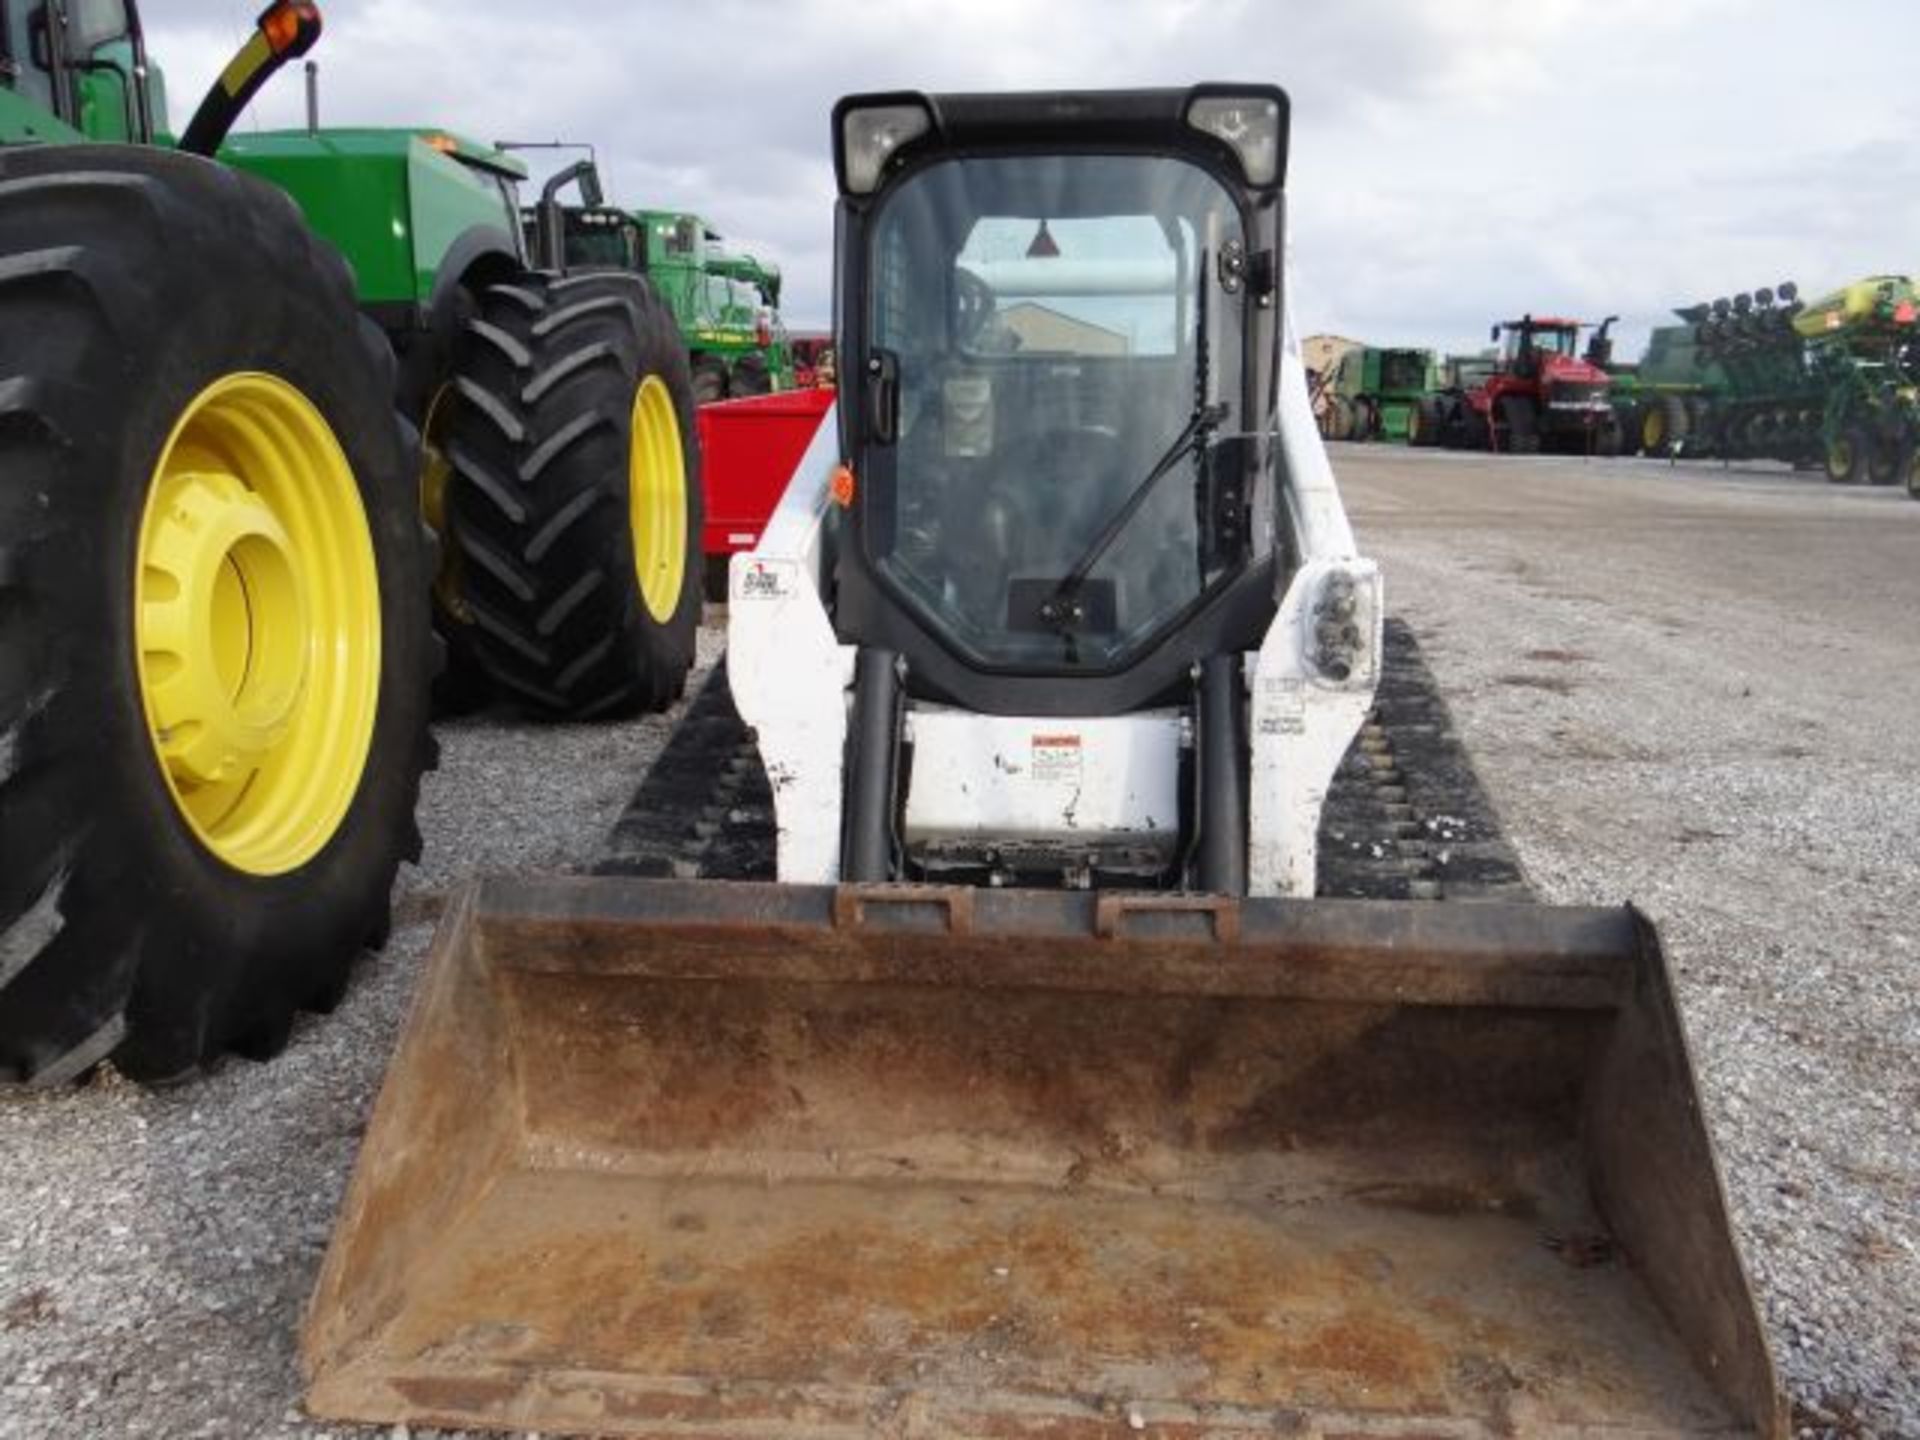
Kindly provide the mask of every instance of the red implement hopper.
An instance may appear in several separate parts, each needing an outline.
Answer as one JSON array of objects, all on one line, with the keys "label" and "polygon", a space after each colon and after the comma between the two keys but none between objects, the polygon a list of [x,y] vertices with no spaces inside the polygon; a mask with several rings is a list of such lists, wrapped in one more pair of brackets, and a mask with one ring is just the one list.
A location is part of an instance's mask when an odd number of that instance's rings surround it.
[{"label": "red implement hopper", "polygon": [[836,392],[830,388],[792,391],[702,406],[697,413],[705,486],[703,549],[711,564],[723,565],[727,556],[753,548]]}]

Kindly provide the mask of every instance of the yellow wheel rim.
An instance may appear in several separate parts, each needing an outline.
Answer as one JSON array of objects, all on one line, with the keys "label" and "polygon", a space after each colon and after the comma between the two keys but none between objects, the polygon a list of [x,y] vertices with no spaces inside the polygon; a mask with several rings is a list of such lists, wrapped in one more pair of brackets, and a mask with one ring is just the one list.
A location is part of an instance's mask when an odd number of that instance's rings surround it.
[{"label": "yellow wheel rim", "polygon": [[629,512],[636,579],[646,608],[655,622],[667,624],[679,608],[685,581],[688,522],[684,456],[678,419],[670,392],[657,376],[648,376],[638,388],[632,412],[629,475]]},{"label": "yellow wheel rim", "polygon": [[1666,433],[1665,415],[1663,411],[1656,408],[1648,411],[1643,421],[1642,434],[1642,448],[1649,451],[1656,451],[1664,444]]},{"label": "yellow wheel rim", "polygon": [[235,870],[261,875],[285,874],[313,858],[337,831],[360,783],[372,741],[382,668],[378,579],[369,525],[351,467],[324,416],[298,389],[271,374],[234,373],[201,390],[177,420],[153,472],[138,538],[134,630],[140,691],[156,755],[178,810],[204,847]]},{"label": "yellow wheel rim", "polygon": [[451,411],[452,386],[443,384],[435,391],[428,404],[421,428],[421,455],[420,500],[422,517],[435,532],[442,534],[446,531],[447,492],[452,474],[452,465],[446,451],[445,436]]},{"label": "yellow wheel rim", "polygon": [[422,518],[434,534],[438,547],[437,569],[433,582],[434,597],[444,611],[465,623],[472,619],[462,593],[462,580],[457,549],[449,536],[448,493],[454,475],[446,439],[456,395],[451,384],[442,384],[428,402],[421,429],[420,505]]}]

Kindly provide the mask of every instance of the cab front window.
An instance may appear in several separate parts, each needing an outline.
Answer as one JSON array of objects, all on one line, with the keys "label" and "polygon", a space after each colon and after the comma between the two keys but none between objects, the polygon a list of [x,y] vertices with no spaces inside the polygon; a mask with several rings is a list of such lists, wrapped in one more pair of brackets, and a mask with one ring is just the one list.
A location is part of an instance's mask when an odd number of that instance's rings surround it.
[{"label": "cab front window", "polygon": [[871,235],[869,343],[898,374],[897,436],[869,454],[863,535],[873,564],[952,647],[980,663],[1013,668],[1102,668],[1124,663],[1221,579],[1231,564],[1209,549],[1202,497],[1225,444],[1240,436],[1244,288],[1222,282],[1221,255],[1242,252],[1241,218],[1230,192],[1196,163],[1170,157],[1020,156],[944,159],[902,182],[885,200]]}]

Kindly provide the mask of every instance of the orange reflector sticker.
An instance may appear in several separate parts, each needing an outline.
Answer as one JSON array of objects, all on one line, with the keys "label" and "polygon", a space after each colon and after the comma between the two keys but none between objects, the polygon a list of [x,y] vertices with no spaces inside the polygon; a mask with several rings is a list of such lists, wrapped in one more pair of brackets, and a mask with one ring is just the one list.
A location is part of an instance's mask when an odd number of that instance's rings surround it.
[{"label": "orange reflector sticker", "polygon": [[458,144],[452,137],[443,133],[434,133],[423,137],[426,143],[432,148],[443,153],[453,154],[457,152]]},{"label": "orange reflector sticker", "polygon": [[843,509],[851,506],[855,495],[855,477],[850,467],[843,463],[835,468],[831,478],[830,487],[832,499]]}]

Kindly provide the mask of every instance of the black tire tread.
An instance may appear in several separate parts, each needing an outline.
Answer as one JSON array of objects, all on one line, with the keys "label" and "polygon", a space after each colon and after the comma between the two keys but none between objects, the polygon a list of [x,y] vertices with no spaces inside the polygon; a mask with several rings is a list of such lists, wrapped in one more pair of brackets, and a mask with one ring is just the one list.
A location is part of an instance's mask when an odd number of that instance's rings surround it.
[{"label": "black tire tread", "polygon": [[[482,290],[459,365],[459,405],[450,422],[449,530],[460,555],[461,600],[473,623],[465,642],[492,684],[521,707],[545,717],[579,719],[667,706],[684,683],[699,613],[700,492],[693,435],[691,378],[672,315],[640,276],[596,270],[563,277],[532,272]],[[659,374],[676,400],[687,467],[690,553],[681,607],[665,626],[647,614],[634,576],[626,510],[627,445],[633,392],[648,374]]]},{"label": "black tire tread", "polygon": [[[393,357],[382,336],[359,316],[346,263],[312,234],[285,193],[223,167],[175,152],[100,145],[0,150],[0,630],[0,1080],[46,1085],[74,1080],[109,1057],[137,1079],[174,1079],[233,1049],[264,1056],[283,1045],[297,1009],[344,990],[354,957],[382,938],[388,896],[407,838],[394,813],[411,815],[421,772],[433,762],[425,712],[430,650],[409,429],[392,408]],[[325,410],[353,459],[382,561],[381,590],[404,585],[388,614],[390,647],[368,776],[340,830],[320,855],[289,877],[240,877],[198,848],[173,810],[140,713],[118,557],[129,553],[163,420],[218,372],[284,366]]]},{"label": "black tire tread", "polygon": [[1542,443],[1536,411],[1531,401],[1520,396],[1506,395],[1500,399],[1501,417],[1506,427],[1506,450],[1512,455],[1532,455],[1540,452]]}]

